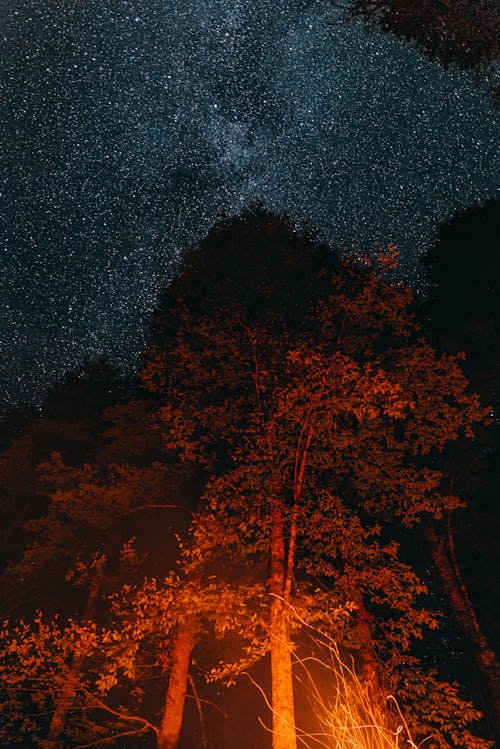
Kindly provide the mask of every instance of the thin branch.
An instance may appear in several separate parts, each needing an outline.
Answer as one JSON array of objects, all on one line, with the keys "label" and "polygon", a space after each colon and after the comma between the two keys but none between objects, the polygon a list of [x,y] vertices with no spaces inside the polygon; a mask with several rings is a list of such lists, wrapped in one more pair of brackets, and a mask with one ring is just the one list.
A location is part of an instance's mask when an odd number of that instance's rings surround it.
[{"label": "thin branch", "polygon": [[294,488],[297,482],[297,477],[299,472],[300,450],[304,434],[306,430],[313,409],[313,405],[311,403],[304,419],[299,436],[295,453],[294,476]]},{"label": "thin branch", "polygon": [[[448,515],[447,530],[449,554],[452,567],[461,593],[464,601],[468,609],[468,614],[470,621],[478,636],[482,635],[475,611],[472,603],[465,583],[463,579],[456,555],[452,526],[452,511],[448,510]],[[452,490],[450,485],[450,494]]]},{"label": "thin branch", "polygon": [[[133,716],[125,714],[112,708],[93,694],[83,687],[81,687],[81,691],[89,698],[90,704],[85,707],[85,709],[100,709],[113,715],[118,718],[127,722],[137,722],[143,724],[143,730],[152,730],[158,736],[158,728],[151,723],[146,719],[139,716]],[[96,704],[92,704],[93,701]]]},{"label": "thin branch", "polygon": [[[303,423],[297,444],[294,471],[293,502],[290,523],[290,534],[287,558],[287,565],[284,592],[284,598],[288,602],[290,598],[293,576],[294,559],[295,555],[297,539],[297,531],[298,501],[300,497],[302,489],[309,448],[311,443],[313,432],[314,422],[310,423],[311,413],[312,415],[314,407],[312,403],[308,410]],[[307,435],[303,449],[302,446],[305,430],[308,429]]]},{"label": "thin branch", "polygon": [[[203,698],[197,697],[200,703],[208,705],[216,710],[226,719],[228,718],[228,714],[219,706],[214,702],[210,700]],[[196,699],[194,695],[186,694],[186,699]]]},{"label": "thin branch", "polygon": [[205,729],[205,725],[201,703],[198,693],[195,686],[194,681],[191,674],[189,674],[189,681],[193,694],[196,704],[197,710],[199,715],[202,737],[202,742],[204,749],[208,749],[208,744]]}]

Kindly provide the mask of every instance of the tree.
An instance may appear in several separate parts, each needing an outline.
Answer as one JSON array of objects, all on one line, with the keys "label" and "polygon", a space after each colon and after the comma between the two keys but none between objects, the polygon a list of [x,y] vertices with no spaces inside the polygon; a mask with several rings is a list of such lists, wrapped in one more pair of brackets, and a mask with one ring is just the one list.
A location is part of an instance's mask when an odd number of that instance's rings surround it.
[{"label": "tree", "polygon": [[[214,575],[207,575],[207,562],[192,545],[185,551],[178,567],[160,582],[148,578],[141,586],[126,586],[121,593],[113,598],[112,606],[114,619],[112,634],[108,634],[109,645],[102,671],[101,685],[107,690],[118,684],[122,686],[128,682],[127,691],[141,687],[141,682],[152,685],[157,678],[166,686],[158,692],[157,749],[176,749],[183,721],[186,692],[190,683],[202,720],[200,702],[193,677],[192,655],[207,668],[212,667],[212,678],[219,677],[219,668],[203,654],[212,639],[223,640],[230,633],[237,636],[241,647],[245,648],[247,662],[255,656],[249,654],[255,650],[260,639],[257,635],[262,617],[258,615],[263,594],[260,584],[231,584],[217,580]],[[239,669],[240,663],[230,664],[226,653],[224,675]]]},{"label": "tree", "polygon": [[491,408],[492,420],[478,432],[474,448],[461,441],[445,454],[443,471],[454,491],[466,498],[468,506],[438,523],[427,521],[425,533],[433,561],[439,572],[450,607],[483,684],[483,698],[492,716],[492,723],[500,726],[500,668],[494,650],[498,614],[492,593],[497,582],[495,563],[497,543],[490,530],[498,524],[498,463],[500,450],[498,412],[500,338],[499,279],[496,260],[500,200],[494,199],[459,213],[441,226],[435,242],[422,260],[431,285],[420,309],[420,316],[432,340],[438,345],[454,353],[464,351],[466,356],[463,366],[474,388]]},{"label": "tree", "polygon": [[[316,296],[307,292],[289,311],[285,305],[273,309],[271,289],[263,284],[255,289],[250,303],[231,301],[217,306],[217,296],[209,302],[210,318],[194,314],[187,303],[179,306],[175,339],[157,337],[144,366],[143,381],[166,400],[158,415],[166,446],[179,452],[183,459],[207,466],[214,476],[206,496],[213,506],[236,521],[235,545],[268,558],[269,630],[271,657],[274,749],[296,749],[292,673],[292,647],[289,616],[292,592],[297,589],[296,571],[301,558],[310,558],[312,551],[301,531],[310,515],[326,525],[334,498],[343,506],[369,512],[381,506],[385,515],[399,516],[409,525],[426,512],[438,515],[458,501],[440,491],[441,474],[426,465],[426,457],[437,452],[464,430],[470,437],[471,425],[483,418],[478,399],[466,393],[467,384],[453,356],[439,356],[428,344],[415,338],[416,324],[407,309],[412,295],[404,287],[384,281],[380,272],[346,262],[338,273],[321,273]],[[322,557],[339,551],[331,537],[321,550],[316,571],[321,570]],[[380,254],[381,269],[392,266],[395,253]],[[305,288],[315,288],[312,277],[302,282]]]},{"label": "tree", "polygon": [[[239,633],[240,649],[235,658],[226,653],[211,675],[232,677],[270,650],[274,748],[296,748],[297,736],[292,670],[304,626],[320,627],[361,658],[365,676],[383,697],[388,685],[396,685],[411,709],[418,740],[433,730],[435,747],[483,747],[467,728],[478,712],[458,697],[457,689],[422,671],[410,647],[437,619],[419,600],[425,589],[411,568],[401,560],[393,535],[395,521],[411,525],[454,508],[460,501],[442,483],[442,472],[436,467],[440,452],[463,431],[467,436],[484,415],[453,355],[440,355],[422,339],[409,309],[411,294],[404,286],[388,282],[386,274],[396,259],[391,248],[370,268],[367,258],[341,264],[298,237],[284,221],[264,216],[262,245],[254,216],[231,224],[233,295],[226,295],[223,282],[202,281],[209,294],[191,300],[180,280],[165,297],[171,316],[158,321],[151,349],[145,356],[143,379],[159,402],[156,425],[167,449],[164,463],[141,454],[141,419],[116,407],[105,448],[84,465],[71,466],[56,455],[44,467],[50,500],[48,520],[38,519],[33,527],[43,541],[30,553],[51,553],[49,539],[74,538],[60,547],[83,583],[99,579],[112,597],[111,612],[102,598],[96,617],[62,617],[46,626],[46,619],[5,626],[2,632],[7,703],[32,696],[43,712],[51,711],[67,731],[100,744],[127,735],[150,732],[164,748],[176,746],[193,649],[208,636]],[[179,548],[172,542],[171,554],[136,559],[148,577],[142,586],[134,572],[136,557],[128,532],[145,513],[167,513],[158,533],[170,525],[169,495],[185,494],[186,480],[204,487],[202,503],[181,502],[197,511],[181,567],[172,568]],[[203,253],[194,252],[187,276],[207,267]],[[143,696],[151,689],[150,674],[157,678],[156,711]],[[138,551],[149,551],[148,523],[137,536]],[[244,258],[249,266],[240,275],[241,237],[252,254]],[[224,252],[224,230],[215,231],[216,252]],[[418,714],[419,695],[426,694],[427,717]],[[45,694],[29,691],[37,679],[46,686]],[[122,563],[131,568],[124,578]],[[63,721],[71,708],[72,721]],[[273,236],[279,243],[273,255]]]},{"label": "tree", "polygon": [[[42,590],[45,598],[45,618],[58,611],[63,622],[72,617],[72,643],[80,627],[83,638],[92,626],[95,637],[96,625],[105,608],[103,599],[126,583],[132,586],[139,575],[173,566],[179,549],[174,533],[189,525],[189,503],[192,492],[193,472],[173,463],[162,453],[163,462],[157,461],[159,440],[150,435],[144,420],[148,407],[144,402],[133,401],[126,405],[115,407],[102,420],[102,429],[108,428],[94,444],[100,446],[90,462],[75,466],[66,463],[56,451],[38,469],[38,491],[48,496],[48,508],[45,514],[27,521],[26,527],[32,540],[19,561],[11,561],[2,575],[3,590],[9,590],[10,604],[18,598],[18,606],[29,613],[32,607],[24,605],[32,590]],[[66,664],[63,671],[67,676],[61,681],[61,673],[47,693],[53,696],[52,714],[45,738],[41,745],[45,749],[59,745],[67,727],[67,716],[78,699],[80,682],[87,677],[89,652],[75,645],[73,656],[68,660],[68,648],[56,639],[44,655],[43,636],[34,637],[27,614],[20,630],[40,644],[40,659],[48,658],[53,650],[63,653],[54,662]],[[159,513],[170,520],[170,529],[162,522],[162,549],[151,557],[150,552],[157,542],[155,518]],[[138,423],[142,425],[141,451],[136,450]],[[66,626],[56,626],[60,632],[70,632]],[[21,594],[17,593],[20,578],[23,582]]]},{"label": "tree", "polygon": [[436,60],[447,68],[453,65],[472,73],[479,79],[488,80],[488,73],[496,64],[500,56],[500,15],[498,5],[495,0],[419,0],[415,3],[408,0],[352,0],[347,11],[351,17],[360,17],[368,23],[378,26],[384,30],[415,43],[430,59]]},{"label": "tree", "polygon": [[422,318],[428,321],[428,334],[441,346],[452,352],[467,351],[464,367],[474,387],[481,395],[485,402],[495,406],[498,398],[498,370],[500,345],[498,331],[500,323],[500,279],[498,271],[497,255],[498,236],[500,229],[500,199],[496,198],[458,213],[440,226],[435,242],[421,260],[430,284],[422,309]]},{"label": "tree", "polygon": [[[63,621],[57,617],[47,621],[39,611],[33,621],[4,622],[0,633],[1,649],[0,670],[2,677],[2,696],[0,736],[7,746],[25,747],[30,740],[30,745],[43,747],[75,745],[96,746],[105,745],[149,732],[158,735],[158,728],[146,717],[141,716],[139,708],[141,700],[140,689],[133,691],[120,701],[112,696],[104,680],[105,656],[110,641],[119,634],[96,626],[95,622]],[[56,722],[52,719],[49,735],[44,737],[43,716],[55,706]]]},{"label": "tree", "polygon": [[[136,735],[148,731],[154,734],[161,749],[177,747],[193,648],[212,630],[225,633],[249,596],[240,588],[216,587],[203,573],[207,559],[190,564],[189,571],[170,571],[175,569],[179,548],[178,535],[185,535],[198,500],[199,472],[166,454],[157,433],[147,426],[152,403],[141,399],[110,408],[103,417],[103,431],[97,443],[102,447],[87,464],[74,466],[66,463],[55,451],[39,469],[39,485],[50,499],[47,513],[26,523],[32,540],[19,561],[10,562],[3,576],[4,589],[10,588],[9,600],[13,601],[20,576],[25,582],[23,593],[35,588],[54,598],[33,620],[28,606],[21,607],[28,613],[22,621],[6,624],[3,633],[5,651],[11,655],[1,664],[10,695],[5,696],[6,735],[23,735],[18,712],[25,713],[24,730],[39,735],[40,746],[48,749],[72,738],[108,743],[113,735]],[[145,681],[159,703],[159,720],[142,706],[139,697]],[[35,694],[43,694],[44,710],[38,721],[30,719],[31,707],[40,707],[29,696],[28,684],[38,684]],[[148,578],[142,586],[137,581],[143,574],[162,576],[162,584]],[[127,696],[121,704],[116,702],[115,691]],[[51,714],[50,720],[43,738],[44,716]],[[74,583],[84,596],[74,594]],[[111,611],[106,601],[112,596]],[[60,612],[50,621],[51,612]]]},{"label": "tree", "polygon": [[[25,417],[12,432],[0,455],[1,538],[2,542],[1,567],[7,560],[17,558],[29,542],[29,534],[20,531],[27,519],[42,516],[47,508],[47,495],[39,485],[37,466],[49,459],[52,451],[60,452],[66,462],[76,465],[90,459],[95,453],[102,449],[102,444],[98,437],[103,428],[103,410],[120,401],[124,393],[124,384],[104,359],[86,363],[76,370],[67,373],[63,379],[49,390],[40,408]],[[14,604],[12,599],[7,603],[10,607]]]},{"label": "tree", "polygon": [[[61,746],[69,741],[98,746],[148,733],[154,736],[157,749],[176,749],[182,723],[186,693],[189,679],[201,715],[200,702],[191,672],[191,655],[200,641],[206,643],[207,637],[223,638],[230,630],[247,635],[259,629],[258,611],[263,593],[259,585],[221,585],[206,573],[206,563],[191,545],[184,550],[179,565],[160,582],[151,577],[138,584],[134,569],[137,563],[136,553],[130,542],[122,548],[120,556],[131,568],[129,582],[101,601],[101,623],[87,615],[81,621],[57,616],[50,620],[38,612],[33,621],[4,622],[0,635],[0,665],[2,701],[0,737],[5,741],[30,737],[41,747]],[[43,737],[43,716],[52,713],[48,735]],[[99,560],[98,566],[102,577],[103,560]]]}]

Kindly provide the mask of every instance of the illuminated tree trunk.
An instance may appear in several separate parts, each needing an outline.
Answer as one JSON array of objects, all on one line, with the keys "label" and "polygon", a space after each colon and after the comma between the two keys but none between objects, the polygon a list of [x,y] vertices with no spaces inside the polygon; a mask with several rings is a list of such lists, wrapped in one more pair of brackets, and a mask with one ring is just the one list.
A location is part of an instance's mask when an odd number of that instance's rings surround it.
[{"label": "illuminated tree trunk", "polygon": [[[60,738],[64,728],[67,715],[73,704],[78,686],[78,679],[83,667],[86,655],[80,654],[73,658],[70,670],[57,701],[46,738],[41,745],[41,749],[58,749],[60,746]],[[97,602],[99,598],[101,583],[100,578],[95,578],[91,584],[84,614],[84,621],[89,622],[94,618]]]},{"label": "illuminated tree trunk", "polygon": [[195,626],[193,621],[189,620],[179,626],[176,636],[173,649],[171,671],[162,719],[158,735],[158,749],[176,749],[181,728],[189,673],[191,654],[195,644]]},{"label": "illuminated tree trunk", "polygon": [[271,564],[270,587],[271,596],[270,607],[270,632],[273,729],[273,749],[296,749],[296,738],[292,676],[291,643],[286,606],[284,596],[286,581],[284,522],[280,501],[275,499],[271,504]]},{"label": "illuminated tree trunk", "polygon": [[454,564],[451,552],[446,543],[445,538],[438,534],[432,520],[428,520],[424,525],[424,533],[434,565],[439,574],[444,589],[456,620],[462,634],[470,644],[474,661],[484,681],[487,691],[484,698],[489,704],[500,724],[500,667],[497,659],[480,628],[472,603],[458,569]]}]

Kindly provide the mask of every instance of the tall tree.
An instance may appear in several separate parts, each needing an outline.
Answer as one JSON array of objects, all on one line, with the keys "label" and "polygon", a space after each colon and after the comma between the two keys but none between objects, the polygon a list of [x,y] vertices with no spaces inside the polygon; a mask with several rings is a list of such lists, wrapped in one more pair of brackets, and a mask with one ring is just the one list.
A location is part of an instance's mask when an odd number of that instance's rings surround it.
[{"label": "tall tree", "polygon": [[[120,401],[124,395],[124,384],[105,359],[86,363],[74,371],[67,373],[63,379],[49,390],[41,407],[26,417],[11,434],[0,455],[1,536],[0,563],[2,567],[7,559],[18,558],[29,541],[29,535],[21,530],[26,520],[44,515],[48,503],[47,494],[40,486],[37,466],[47,460],[53,450],[60,452],[66,462],[73,464],[83,463],[103,448],[99,435],[104,427],[103,410]],[[8,605],[13,606],[12,599]]]},{"label": "tall tree", "polygon": [[490,423],[479,431],[474,447],[461,441],[446,453],[443,470],[455,492],[466,498],[468,506],[439,522],[427,522],[425,533],[434,563],[439,570],[445,591],[460,632],[471,654],[482,683],[483,699],[492,715],[492,724],[500,725],[500,668],[495,650],[499,645],[498,610],[493,593],[497,584],[497,540],[493,530],[498,525],[498,507],[500,444],[498,409],[500,346],[500,279],[497,260],[500,225],[500,200],[494,199],[455,215],[440,227],[436,240],[422,260],[431,286],[420,306],[420,315],[428,334],[436,344],[453,353],[466,352],[463,367],[474,388],[490,408]]},{"label": "tall tree", "polygon": [[[243,525],[263,523],[267,533],[256,546],[268,556],[269,628],[272,671],[273,749],[296,749],[289,609],[299,555],[308,553],[307,540],[299,535],[303,516],[318,510],[317,522],[327,521],[326,497],[333,495],[369,510],[381,503],[387,514],[398,514],[409,524],[424,512],[438,514],[457,501],[440,492],[440,473],[425,466],[425,457],[441,449],[483,416],[477,398],[466,394],[467,383],[452,356],[439,357],[429,345],[412,337],[417,327],[407,308],[412,298],[408,289],[384,282],[381,273],[346,262],[338,273],[320,273],[316,296],[305,294],[293,308],[272,304],[272,289],[263,284],[253,291],[253,298],[221,304],[212,299],[209,318],[194,314],[188,303],[181,306],[175,340],[157,340],[147,359],[142,378],[150,388],[164,395],[165,402],[159,413],[166,445],[188,459],[208,466],[225,488],[226,501]],[[391,266],[395,259],[392,251],[380,256],[381,269]],[[313,277],[308,277],[303,286],[314,289]],[[331,492],[321,493],[327,481]],[[298,551],[299,537],[304,547]]]},{"label": "tall tree", "polygon": [[[46,513],[27,522],[26,526],[32,540],[19,561],[10,561],[2,576],[3,590],[10,590],[9,601],[15,601],[20,578],[24,583],[18,602],[28,617],[32,606],[23,606],[30,591],[38,590],[39,605],[44,604],[45,616],[57,611],[64,617],[72,616],[83,628],[95,626],[104,609],[103,598],[126,582],[131,586],[139,574],[152,573],[160,569],[162,574],[175,563],[179,549],[174,533],[189,525],[193,470],[174,464],[161,450],[162,462],[157,460],[160,444],[159,437],[150,431],[144,421],[149,406],[143,401],[132,401],[113,408],[102,420],[101,429],[107,429],[100,437],[94,436],[92,461],[76,466],[66,463],[56,451],[38,469],[38,491],[49,499]],[[65,679],[54,681],[61,689],[53,694],[53,710],[46,736],[42,745],[46,749],[60,745],[69,714],[78,695],[81,674],[85,671],[88,653],[76,643]],[[132,553],[131,538],[135,539],[140,553]],[[161,543],[157,523],[158,514],[162,517]],[[141,431],[141,450],[136,449]]]}]

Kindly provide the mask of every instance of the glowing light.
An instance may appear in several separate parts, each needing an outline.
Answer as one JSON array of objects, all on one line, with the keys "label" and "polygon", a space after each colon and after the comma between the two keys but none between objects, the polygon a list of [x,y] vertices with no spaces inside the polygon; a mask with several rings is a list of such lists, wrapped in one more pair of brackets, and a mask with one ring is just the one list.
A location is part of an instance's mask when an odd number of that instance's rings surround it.
[{"label": "glowing light", "polygon": [[[297,623],[303,626],[309,638],[307,650],[312,654],[302,657],[294,652],[294,674],[302,692],[310,706],[316,728],[312,730],[296,725],[295,730],[297,746],[306,749],[398,749],[407,748],[420,749],[430,737],[417,744],[413,741],[410,730],[396,697],[391,694],[384,694],[379,684],[358,674],[353,657],[342,656],[340,648],[332,637],[312,627],[300,617],[295,609],[290,605],[291,613]],[[250,677],[258,688],[272,711],[272,706],[261,687]]]},{"label": "glowing light", "polygon": [[[297,732],[304,746],[309,748],[326,747],[330,749],[397,749],[403,746],[417,747],[411,737],[409,729],[396,699],[393,695],[384,695],[378,685],[358,675],[353,662],[350,666],[342,659],[338,646],[332,641],[325,643],[325,637],[314,639],[324,653],[323,657],[313,657],[298,660],[299,671],[302,672],[301,680],[319,727],[318,733]],[[311,672],[312,663],[324,670],[330,686],[327,695],[323,694]]]}]

